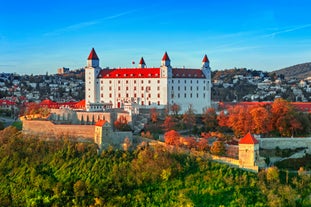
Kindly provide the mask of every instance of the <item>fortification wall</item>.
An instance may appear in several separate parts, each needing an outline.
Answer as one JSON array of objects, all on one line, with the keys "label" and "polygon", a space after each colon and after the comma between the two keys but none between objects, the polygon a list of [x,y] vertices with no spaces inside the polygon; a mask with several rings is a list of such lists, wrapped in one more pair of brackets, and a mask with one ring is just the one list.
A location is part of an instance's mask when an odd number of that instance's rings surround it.
[{"label": "fortification wall", "polygon": [[64,135],[73,136],[79,138],[94,139],[94,135],[95,127],[94,125],[57,125],[49,121],[35,120],[23,120],[23,131],[24,133],[40,135],[42,134],[46,135],[57,136]]},{"label": "fortification wall", "polygon": [[259,142],[259,144],[260,148],[265,149],[274,149],[277,147],[279,147],[281,149],[292,149],[299,148],[308,147],[309,154],[311,151],[311,138],[256,138]]}]

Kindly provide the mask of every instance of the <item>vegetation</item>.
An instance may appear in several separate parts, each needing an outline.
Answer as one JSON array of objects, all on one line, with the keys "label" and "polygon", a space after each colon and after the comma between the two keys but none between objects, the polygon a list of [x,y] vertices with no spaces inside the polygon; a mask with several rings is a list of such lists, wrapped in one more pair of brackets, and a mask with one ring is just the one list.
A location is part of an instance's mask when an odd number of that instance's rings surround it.
[{"label": "vegetation", "polygon": [[311,177],[305,174],[285,176],[276,167],[256,174],[244,171],[210,161],[203,156],[194,155],[180,151],[172,150],[162,147],[140,147],[133,151],[123,151],[110,148],[103,151],[98,156],[95,144],[71,142],[65,139],[50,141],[45,141],[23,135],[12,126],[0,131],[0,206],[311,206]]}]

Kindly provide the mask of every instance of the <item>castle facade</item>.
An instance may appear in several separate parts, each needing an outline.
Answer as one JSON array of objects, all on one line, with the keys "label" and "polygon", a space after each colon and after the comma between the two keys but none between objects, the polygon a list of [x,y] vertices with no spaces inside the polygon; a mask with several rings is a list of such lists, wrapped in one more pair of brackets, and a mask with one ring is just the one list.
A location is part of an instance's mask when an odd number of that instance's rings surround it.
[{"label": "castle facade", "polygon": [[190,104],[196,113],[202,113],[205,108],[211,107],[211,71],[209,65],[209,61],[206,55],[203,57],[201,68],[199,69],[173,68],[170,63],[170,59],[166,51],[162,59],[160,67],[154,68],[147,68],[145,62],[141,57],[138,68],[102,69],[100,66],[98,57],[93,47],[87,59],[87,65],[85,69],[85,89],[86,111],[97,111],[104,110],[108,108],[139,108],[146,108],[169,109],[171,105],[176,104],[180,105],[180,112],[182,113],[188,110]]}]

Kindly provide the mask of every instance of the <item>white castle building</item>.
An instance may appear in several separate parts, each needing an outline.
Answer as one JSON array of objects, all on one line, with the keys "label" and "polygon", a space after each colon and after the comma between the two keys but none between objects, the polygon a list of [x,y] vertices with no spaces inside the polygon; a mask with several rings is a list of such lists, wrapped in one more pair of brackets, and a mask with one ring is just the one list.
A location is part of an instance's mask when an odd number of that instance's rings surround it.
[{"label": "white castle building", "polygon": [[147,68],[145,62],[142,57],[137,68],[105,69],[100,68],[98,57],[93,47],[87,59],[87,65],[85,69],[85,93],[86,107],[87,111],[101,111],[107,108],[122,108],[126,109],[141,108],[169,108],[173,104],[178,104],[181,109],[181,113],[185,112],[191,104],[196,113],[202,113],[205,108],[211,107],[211,73],[207,56],[205,55],[202,61],[202,65],[200,69],[172,68],[168,54],[165,52],[161,62],[161,66],[156,68]]}]

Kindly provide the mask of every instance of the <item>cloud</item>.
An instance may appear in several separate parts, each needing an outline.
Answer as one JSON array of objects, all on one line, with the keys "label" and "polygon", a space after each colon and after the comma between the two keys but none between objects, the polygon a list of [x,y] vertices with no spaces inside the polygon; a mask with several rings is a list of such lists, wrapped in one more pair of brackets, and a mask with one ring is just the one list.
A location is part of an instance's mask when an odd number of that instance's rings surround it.
[{"label": "cloud", "polygon": [[311,27],[311,24],[304,24],[306,25],[295,26],[281,30],[274,32],[264,35],[262,36],[265,37],[275,37],[276,35],[283,34],[296,31],[299,30]]},{"label": "cloud", "polygon": [[130,10],[128,11],[127,11],[115,14],[94,20],[85,22],[83,22],[71,25],[68,26],[63,28],[57,29],[53,31],[45,33],[44,36],[56,36],[65,33],[78,30],[85,28],[102,23],[103,21],[115,19],[126,15],[138,11],[136,10]]}]

